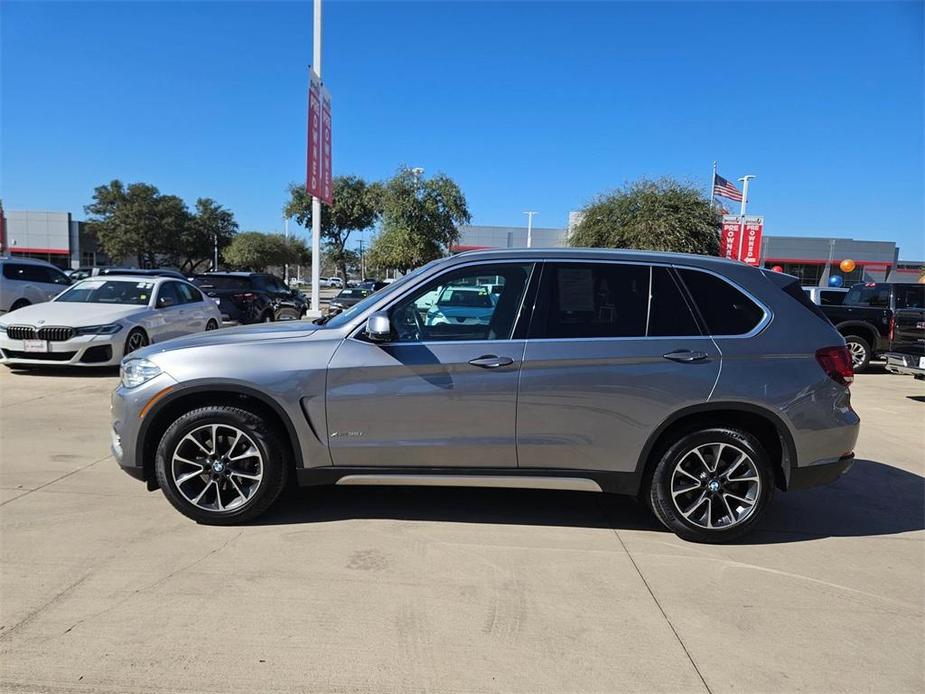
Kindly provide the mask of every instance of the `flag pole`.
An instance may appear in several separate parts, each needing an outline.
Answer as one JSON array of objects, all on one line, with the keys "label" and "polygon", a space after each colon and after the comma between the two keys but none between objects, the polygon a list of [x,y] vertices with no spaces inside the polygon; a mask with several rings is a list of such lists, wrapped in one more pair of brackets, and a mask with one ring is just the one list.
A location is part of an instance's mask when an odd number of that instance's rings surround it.
[{"label": "flag pole", "polygon": [[711,210],[715,210],[715,181],[717,169],[717,163],[715,160],[713,163],[713,169],[711,182],[710,187],[710,202]]}]

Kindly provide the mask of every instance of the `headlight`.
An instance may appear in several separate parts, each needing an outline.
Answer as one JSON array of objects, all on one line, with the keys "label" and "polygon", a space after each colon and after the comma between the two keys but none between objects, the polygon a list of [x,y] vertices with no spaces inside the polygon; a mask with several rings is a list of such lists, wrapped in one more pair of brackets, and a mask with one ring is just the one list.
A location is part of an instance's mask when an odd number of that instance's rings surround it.
[{"label": "headlight", "polygon": [[6,334],[7,330],[7,327],[4,325],[0,325],[0,334]]},{"label": "headlight", "polygon": [[122,329],[122,325],[116,323],[111,324],[90,326],[76,328],[76,333],[79,335],[109,335],[117,333]]},{"label": "headlight", "polygon": [[127,388],[131,388],[136,387],[154,378],[162,373],[161,368],[149,360],[136,358],[123,361],[121,368],[121,382]]}]

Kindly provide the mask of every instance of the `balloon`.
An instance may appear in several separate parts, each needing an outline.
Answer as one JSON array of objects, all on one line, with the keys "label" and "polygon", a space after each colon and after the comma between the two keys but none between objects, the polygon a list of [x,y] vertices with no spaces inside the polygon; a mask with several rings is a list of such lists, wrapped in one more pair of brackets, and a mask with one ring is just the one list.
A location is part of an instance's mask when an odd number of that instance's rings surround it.
[{"label": "balloon", "polygon": [[850,273],[855,269],[856,265],[855,261],[851,259],[845,259],[841,261],[839,266],[842,271],[846,273]]},{"label": "balloon", "polygon": [[828,282],[830,286],[835,287],[841,287],[843,284],[843,278],[838,275],[832,275]]},{"label": "balloon", "polygon": [[784,268],[779,265],[775,265],[771,268],[773,272],[777,272],[779,273],[783,272]]}]

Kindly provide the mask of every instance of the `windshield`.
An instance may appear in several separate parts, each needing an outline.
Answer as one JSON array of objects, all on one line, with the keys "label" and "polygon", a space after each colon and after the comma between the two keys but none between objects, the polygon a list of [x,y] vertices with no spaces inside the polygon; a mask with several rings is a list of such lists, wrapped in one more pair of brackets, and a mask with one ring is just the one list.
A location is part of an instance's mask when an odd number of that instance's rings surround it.
[{"label": "windshield", "polygon": [[367,289],[345,289],[338,294],[336,298],[363,298],[369,295],[371,291]]},{"label": "windshield", "polygon": [[438,259],[419,268],[398,279],[381,290],[371,294],[356,304],[328,320],[324,323],[325,327],[337,328],[344,325],[384,297],[391,294],[442,260]]},{"label": "windshield", "polygon": [[154,282],[136,281],[106,280],[95,279],[82,281],[74,285],[55,299],[56,302],[68,302],[135,305],[148,305],[154,286]]}]

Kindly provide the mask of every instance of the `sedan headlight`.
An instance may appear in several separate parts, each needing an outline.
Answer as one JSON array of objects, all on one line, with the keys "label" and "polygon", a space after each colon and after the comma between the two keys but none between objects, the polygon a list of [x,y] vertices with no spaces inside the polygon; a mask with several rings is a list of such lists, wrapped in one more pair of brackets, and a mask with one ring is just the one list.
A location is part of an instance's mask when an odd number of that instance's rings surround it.
[{"label": "sedan headlight", "polygon": [[136,387],[158,376],[162,371],[157,365],[146,359],[135,358],[123,361],[121,368],[121,382],[127,388],[131,388]]},{"label": "sedan headlight", "polygon": [[4,325],[0,325],[0,334],[6,334],[7,332],[7,327]]},{"label": "sedan headlight", "polygon": [[76,328],[76,334],[81,335],[111,335],[117,333],[122,329],[122,325],[117,323],[91,326],[80,327]]}]

